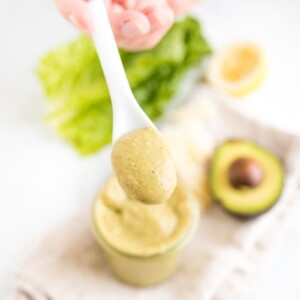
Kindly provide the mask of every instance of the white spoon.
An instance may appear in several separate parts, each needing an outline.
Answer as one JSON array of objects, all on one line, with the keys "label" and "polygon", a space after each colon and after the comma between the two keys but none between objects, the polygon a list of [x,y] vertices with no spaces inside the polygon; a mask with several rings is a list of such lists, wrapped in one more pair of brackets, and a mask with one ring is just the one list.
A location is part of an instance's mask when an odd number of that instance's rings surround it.
[{"label": "white spoon", "polygon": [[92,35],[107,83],[112,101],[113,113],[113,132],[112,165],[116,176],[121,187],[129,197],[145,204],[159,204],[169,199],[176,188],[177,182],[176,170],[169,151],[158,131],[150,120],[146,115],[138,104],[132,92],[125,73],[106,11],[104,0],[90,0],[89,5],[93,18],[94,23]]},{"label": "white spoon", "polygon": [[148,117],[141,108],[137,102],[130,88],[118,50],[106,10],[104,0],[90,0],[89,5],[93,18],[93,25],[92,36],[101,64],[111,97],[113,112],[113,142],[127,133],[146,127],[155,127]]}]

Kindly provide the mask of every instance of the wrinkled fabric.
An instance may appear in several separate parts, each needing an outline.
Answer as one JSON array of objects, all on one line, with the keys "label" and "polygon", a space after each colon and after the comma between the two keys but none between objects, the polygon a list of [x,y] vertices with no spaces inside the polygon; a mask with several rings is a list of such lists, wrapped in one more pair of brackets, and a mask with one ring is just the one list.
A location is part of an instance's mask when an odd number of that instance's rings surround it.
[{"label": "wrinkled fabric", "polygon": [[[201,202],[203,211],[198,230],[194,238],[184,249],[180,265],[176,273],[168,280],[160,285],[144,288],[136,288],[122,283],[112,275],[101,249],[93,237],[90,224],[90,208],[79,212],[47,235],[19,269],[16,274],[14,284],[15,292],[9,300],[64,300],[135,299],[150,300],[154,299],[175,300],[187,299],[216,300],[237,300],[247,288],[247,284],[261,268],[276,238],[280,233],[284,223],[300,203],[298,199],[300,195],[300,162],[298,156],[300,145],[299,139],[292,135],[286,134],[255,121],[246,118],[231,109],[216,94],[205,88],[200,88],[188,103],[169,114],[161,129],[172,151],[179,173],[188,178],[185,182]],[[285,188],[279,202],[266,214],[247,222],[236,219],[226,213],[218,206],[212,205],[205,187],[199,189],[198,183],[206,179],[207,160],[215,144],[228,137],[239,137],[252,139],[274,151],[283,161],[287,172]],[[196,163],[200,171],[194,167]]]}]

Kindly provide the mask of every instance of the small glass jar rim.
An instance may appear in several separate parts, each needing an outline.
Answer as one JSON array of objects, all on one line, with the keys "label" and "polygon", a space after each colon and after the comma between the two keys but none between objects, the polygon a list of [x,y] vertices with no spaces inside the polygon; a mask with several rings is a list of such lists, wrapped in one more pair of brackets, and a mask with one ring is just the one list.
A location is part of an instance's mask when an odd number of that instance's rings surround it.
[{"label": "small glass jar rim", "polygon": [[124,256],[128,258],[139,259],[149,259],[154,258],[165,255],[179,249],[184,246],[186,242],[187,242],[197,226],[198,222],[199,214],[199,205],[197,200],[194,196],[189,194],[189,201],[195,203],[192,203],[192,215],[191,220],[186,232],[181,239],[179,239],[177,243],[170,245],[171,246],[164,251],[147,255],[127,253],[118,249],[110,244],[104,237],[101,233],[101,231],[97,223],[95,213],[96,215],[96,207],[98,198],[95,199],[92,206],[92,225],[94,234],[97,240],[100,245],[104,244],[104,246],[115,252],[120,255]]}]

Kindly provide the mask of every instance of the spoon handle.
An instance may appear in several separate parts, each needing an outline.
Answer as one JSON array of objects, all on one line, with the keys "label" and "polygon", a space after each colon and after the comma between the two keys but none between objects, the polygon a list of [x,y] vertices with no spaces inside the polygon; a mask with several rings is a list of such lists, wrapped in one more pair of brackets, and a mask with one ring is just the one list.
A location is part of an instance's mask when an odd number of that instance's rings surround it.
[{"label": "spoon handle", "polygon": [[89,0],[89,5],[93,18],[94,23],[92,33],[93,40],[98,54],[111,97],[113,110],[113,141],[115,141],[121,136],[133,130],[147,126],[153,126],[152,122],[148,118],[137,102],[132,92],[129,84],[126,75],[121,59],[106,10],[104,0]]},{"label": "spoon handle", "polygon": [[[118,50],[117,46],[110,23],[106,10],[104,0],[90,0],[89,5],[93,18],[93,26],[92,35],[101,64],[107,83],[113,101],[124,98],[124,92],[131,92],[129,84],[124,69]],[[125,96],[131,96],[130,94]]]}]

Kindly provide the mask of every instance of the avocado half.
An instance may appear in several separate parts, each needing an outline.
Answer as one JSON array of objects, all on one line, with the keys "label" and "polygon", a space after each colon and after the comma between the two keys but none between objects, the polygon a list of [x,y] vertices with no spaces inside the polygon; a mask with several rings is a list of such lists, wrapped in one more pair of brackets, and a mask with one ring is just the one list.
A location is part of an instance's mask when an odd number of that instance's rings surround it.
[{"label": "avocado half", "polygon": [[224,209],[235,215],[243,217],[253,217],[263,213],[269,209],[276,203],[280,196],[283,188],[285,175],[283,166],[279,159],[274,154],[262,147],[252,142],[245,140],[228,140],[217,147],[213,155],[210,172],[210,186],[213,197],[222,205]]}]

